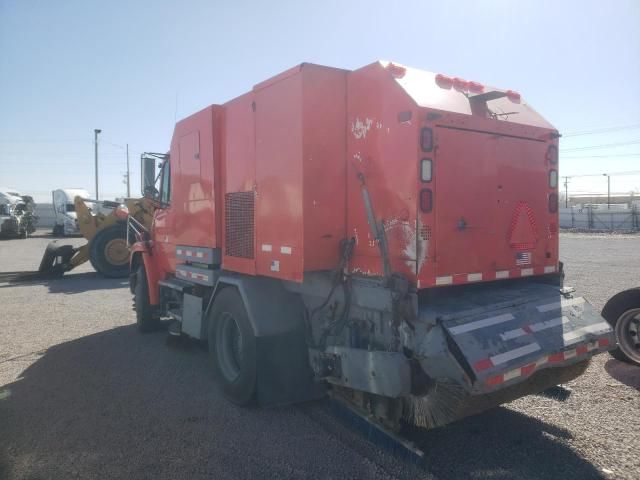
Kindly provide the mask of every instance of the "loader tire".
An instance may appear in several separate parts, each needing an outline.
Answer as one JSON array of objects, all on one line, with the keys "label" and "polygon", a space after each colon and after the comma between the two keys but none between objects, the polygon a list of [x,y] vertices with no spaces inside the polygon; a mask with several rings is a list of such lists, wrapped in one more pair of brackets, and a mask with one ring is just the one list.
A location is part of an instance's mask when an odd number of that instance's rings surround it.
[{"label": "loader tire", "polygon": [[236,289],[232,287],[226,287],[215,298],[209,317],[208,328],[208,337],[210,361],[216,380],[220,383],[225,397],[233,403],[242,406],[252,404],[255,398],[256,377],[257,369],[256,339],[241,297]]},{"label": "loader tire", "polygon": [[126,242],[126,224],[117,223],[101,230],[95,235],[91,241],[89,259],[94,269],[99,273],[110,278],[123,278],[128,276],[129,272],[129,251]]},{"label": "loader tire", "polygon": [[144,333],[152,332],[158,330],[160,324],[160,320],[155,314],[154,310],[149,301],[149,292],[146,272],[143,265],[140,265],[137,270],[136,275],[137,276],[134,294],[134,302],[136,314],[136,323],[139,332]]}]

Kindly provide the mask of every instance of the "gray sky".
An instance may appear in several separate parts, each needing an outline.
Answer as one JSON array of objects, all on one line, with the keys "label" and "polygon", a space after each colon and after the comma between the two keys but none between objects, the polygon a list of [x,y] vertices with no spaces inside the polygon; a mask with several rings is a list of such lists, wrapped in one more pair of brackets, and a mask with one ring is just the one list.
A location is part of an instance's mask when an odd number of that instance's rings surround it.
[{"label": "gray sky", "polygon": [[[53,188],[80,187],[93,191],[93,128],[102,128],[100,180],[101,197],[124,195],[125,144],[131,144],[132,194],[139,192],[139,152],[167,151],[175,120],[213,103],[222,103],[250,89],[252,85],[303,61],[353,69],[382,58],[422,69],[449,74],[521,92],[524,98],[563,133],[590,132],[582,135],[567,135],[561,141],[561,175],[571,175],[640,170],[640,0],[524,1],[492,0],[480,1],[242,1],[67,1],[0,0],[0,185],[13,187],[45,201]],[[606,190],[606,181],[602,175],[571,179],[572,190]],[[612,178],[613,191],[640,189],[640,175]]]}]

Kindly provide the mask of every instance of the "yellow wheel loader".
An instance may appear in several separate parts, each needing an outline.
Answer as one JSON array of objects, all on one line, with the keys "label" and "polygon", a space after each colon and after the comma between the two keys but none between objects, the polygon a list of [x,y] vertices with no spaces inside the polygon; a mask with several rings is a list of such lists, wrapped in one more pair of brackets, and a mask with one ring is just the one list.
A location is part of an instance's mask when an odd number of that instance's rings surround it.
[{"label": "yellow wheel loader", "polygon": [[76,196],[74,200],[75,208],[79,230],[88,243],[80,247],[74,247],[70,245],[60,245],[56,240],[49,243],[40,264],[38,272],[44,275],[61,275],[86,262],[90,261],[95,270],[106,277],[117,278],[129,276],[129,251],[127,237],[127,220],[130,216],[147,229],[151,224],[154,208],[150,200],[144,198],[138,199],[134,198],[126,199],[123,205],[116,202],[104,201],[95,203],[97,212],[94,212],[80,196]]}]

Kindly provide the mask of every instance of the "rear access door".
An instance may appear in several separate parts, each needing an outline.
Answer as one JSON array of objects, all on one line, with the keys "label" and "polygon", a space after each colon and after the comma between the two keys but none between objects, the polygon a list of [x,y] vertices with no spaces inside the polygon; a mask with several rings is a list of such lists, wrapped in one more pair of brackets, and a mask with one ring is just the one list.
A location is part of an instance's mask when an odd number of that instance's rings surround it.
[{"label": "rear access door", "polygon": [[545,155],[547,146],[545,142],[526,138],[441,126],[436,129],[436,149],[434,171],[436,189],[433,209],[436,216],[435,260],[436,284],[462,283],[530,275],[536,273],[549,273],[557,261],[557,242],[549,234],[549,226],[555,217],[548,212],[549,183]]}]

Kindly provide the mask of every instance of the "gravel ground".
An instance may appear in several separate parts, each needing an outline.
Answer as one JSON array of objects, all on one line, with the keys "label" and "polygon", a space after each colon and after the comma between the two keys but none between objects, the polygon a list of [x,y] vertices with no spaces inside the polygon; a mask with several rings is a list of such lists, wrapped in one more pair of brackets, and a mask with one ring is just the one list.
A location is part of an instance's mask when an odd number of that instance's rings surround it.
[{"label": "gravel ground", "polygon": [[[585,375],[570,384],[574,394],[564,403],[534,395],[444,428],[422,433],[418,441],[427,454],[423,467],[376,448],[335,418],[326,401],[275,409],[242,409],[225,402],[209,375],[206,354],[197,343],[170,344],[163,332],[144,336],[136,334],[130,296],[125,281],[99,278],[87,264],[61,279],[18,284],[0,278],[0,479],[140,478],[167,479],[230,478],[409,478],[442,479],[637,478],[640,471],[638,413],[640,409],[640,370],[612,359],[607,354],[598,356]],[[599,309],[616,291],[640,284],[640,236],[562,234],[562,256],[568,271],[567,282],[582,291]],[[26,240],[0,240],[0,272],[34,270],[49,239],[43,235]]]}]

